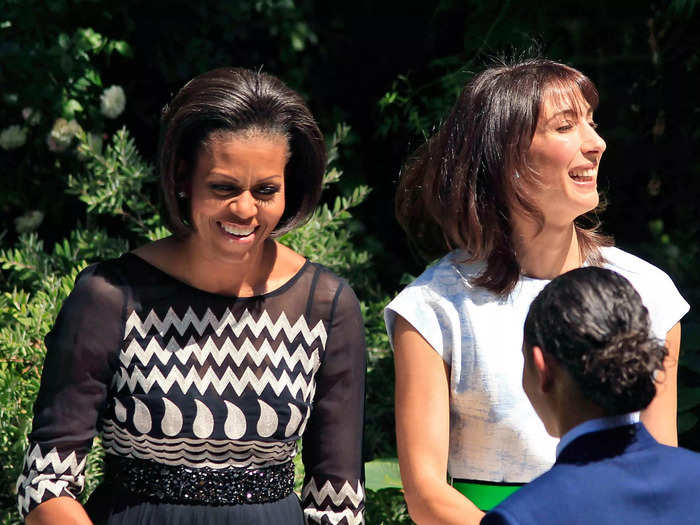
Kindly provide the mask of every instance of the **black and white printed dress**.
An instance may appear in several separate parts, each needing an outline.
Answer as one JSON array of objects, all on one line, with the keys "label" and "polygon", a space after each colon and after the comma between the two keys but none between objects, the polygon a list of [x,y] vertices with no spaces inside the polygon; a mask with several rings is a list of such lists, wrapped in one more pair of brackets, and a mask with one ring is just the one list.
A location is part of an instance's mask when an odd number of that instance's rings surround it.
[{"label": "black and white printed dress", "polygon": [[[24,468],[17,485],[20,512],[23,516],[44,501],[57,496],[75,497],[83,488],[86,457],[95,435],[99,433],[106,452],[105,479],[85,507],[95,522],[114,524],[178,523],[225,524],[363,523],[364,502],[362,452],[365,355],[363,324],[357,299],[349,286],[324,267],[308,262],[281,288],[258,297],[234,298],[201,291],[171,277],[132,253],[92,266],[82,272],[46,340],[47,351]],[[301,502],[288,484],[291,462],[302,434],[302,455],[305,471]],[[246,475],[241,489],[227,477],[222,483],[216,475],[233,470]],[[242,502],[218,504],[217,491],[230,498],[233,493]],[[200,484],[205,495],[204,504],[196,499]]]}]

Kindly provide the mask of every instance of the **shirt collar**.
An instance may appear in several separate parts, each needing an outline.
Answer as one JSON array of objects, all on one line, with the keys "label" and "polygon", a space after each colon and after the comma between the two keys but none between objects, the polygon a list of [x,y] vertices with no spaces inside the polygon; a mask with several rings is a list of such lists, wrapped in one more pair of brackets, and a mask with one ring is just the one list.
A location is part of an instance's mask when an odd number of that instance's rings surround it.
[{"label": "shirt collar", "polygon": [[556,455],[558,459],[560,454],[572,441],[585,434],[632,424],[639,422],[639,412],[631,412],[631,413],[588,420],[574,427],[562,436],[556,448]]}]

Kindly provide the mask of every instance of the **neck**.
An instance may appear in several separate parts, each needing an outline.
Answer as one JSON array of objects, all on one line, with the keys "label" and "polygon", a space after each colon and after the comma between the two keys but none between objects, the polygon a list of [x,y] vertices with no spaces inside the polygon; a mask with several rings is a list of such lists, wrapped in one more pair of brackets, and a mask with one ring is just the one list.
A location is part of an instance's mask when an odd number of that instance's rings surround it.
[{"label": "neck", "polygon": [[277,258],[277,247],[274,240],[268,239],[255,250],[247,253],[242,258],[232,258],[211,256],[207,257],[203,250],[199,250],[195,242],[188,242],[192,238],[185,240],[184,255],[182,260],[190,277],[191,284],[198,288],[208,291],[225,295],[244,296],[252,296],[267,292],[269,278]]},{"label": "neck", "polygon": [[579,403],[574,406],[570,406],[564,411],[560,412],[558,419],[558,427],[557,431],[558,437],[562,437],[573,428],[587,421],[604,417],[607,415],[600,407],[589,402]]},{"label": "neck", "polygon": [[573,428],[586,421],[603,417],[607,415],[602,408],[584,397],[580,389],[576,383],[567,372],[561,372],[558,376],[552,395],[554,421],[556,426],[556,436],[561,437]]},{"label": "neck", "polygon": [[532,277],[542,279],[552,279],[570,270],[580,267],[582,263],[579,247],[578,240],[573,223],[561,226],[545,224],[539,232],[537,224],[528,220],[514,220],[514,242],[518,261],[523,274]]}]

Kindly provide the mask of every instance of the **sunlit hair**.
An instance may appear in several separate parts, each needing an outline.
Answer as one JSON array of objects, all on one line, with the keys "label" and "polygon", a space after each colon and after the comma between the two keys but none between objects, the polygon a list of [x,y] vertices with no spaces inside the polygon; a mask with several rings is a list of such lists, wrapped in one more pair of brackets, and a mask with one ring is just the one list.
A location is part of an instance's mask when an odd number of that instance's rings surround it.
[{"label": "sunlit hair", "polygon": [[645,409],[656,395],[656,375],[663,370],[663,362],[668,353],[662,341],[655,338],[651,332],[649,314],[636,290],[624,277],[608,269],[593,267],[584,267],[566,273],[549,282],[531,304],[524,326],[524,347],[528,355],[536,345],[557,360],[568,372],[586,398],[605,410],[609,416]]},{"label": "sunlit hair", "polygon": [[198,152],[213,142],[232,136],[245,138],[272,136],[282,136],[288,141],[289,159],[285,168],[285,210],[272,235],[279,235],[293,229],[309,217],[318,201],[327,158],[324,138],[307,106],[299,95],[274,76],[241,68],[220,68],[205,73],[189,81],[162,111],[159,153],[159,169],[164,218],[168,227],[177,238],[185,238],[193,231],[189,218],[189,202],[185,199],[179,199],[177,194],[185,189],[193,174]]},{"label": "sunlit hair", "polygon": [[[531,59],[512,64],[500,63],[477,74],[464,88],[448,117],[436,133],[416,152],[403,169],[396,196],[396,216],[418,250],[429,260],[457,247],[466,250],[468,261],[485,261],[485,271],[474,279],[473,284],[506,296],[519,280],[520,268],[514,251],[510,210],[515,206],[542,227],[545,218],[533,203],[524,184],[514,174],[532,178],[535,186],[539,183],[537,175],[527,168],[527,153],[533,138],[545,98],[551,95],[557,105],[579,112],[583,110],[582,98],[592,110],[598,106],[598,92],[589,78],[574,68],[547,59]],[[611,244],[611,240],[597,232],[598,223],[595,213],[578,218],[575,225],[582,258],[593,264],[602,263],[599,247]]]}]

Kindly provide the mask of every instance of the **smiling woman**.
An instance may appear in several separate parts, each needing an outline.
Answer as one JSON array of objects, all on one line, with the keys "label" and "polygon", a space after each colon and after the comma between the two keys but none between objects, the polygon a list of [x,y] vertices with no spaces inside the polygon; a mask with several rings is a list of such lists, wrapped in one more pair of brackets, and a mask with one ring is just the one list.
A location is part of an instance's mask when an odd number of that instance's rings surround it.
[{"label": "smiling woman", "polygon": [[605,266],[626,276],[634,284],[649,310],[655,337],[666,340],[671,358],[666,362],[665,379],[640,417],[657,439],[668,444],[676,444],[676,368],[680,334],[678,322],[689,308],[665,273],[645,262],[612,246],[612,241],[581,221],[600,204],[597,189],[598,170],[606,145],[597,132],[592,115],[598,104],[598,93],[590,79],[574,68],[541,58],[510,64],[498,64],[478,74],[467,84],[441,129],[419,150],[403,171],[396,198],[397,217],[409,236],[429,257],[443,256],[397,296],[385,309],[386,326],[395,351],[397,446],[408,511],[417,523],[477,524],[485,511],[549,468],[554,460],[556,441],[548,435],[522,390],[522,328],[529,304],[550,279],[580,266]]},{"label": "smiling woman", "polygon": [[[229,67],[204,73],[184,86],[163,112],[159,168],[166,219],[174,235],[90,267],[80,274],[46,341],[47,353],[24,470],[18,482],[19,506],[28,523],[107,523],[111,525],[166,523],[289,525],[308,523],[362,523],[364,506],[362,446],[365,357],[364,330],[358,300],[345,281],[273,239],[307,219],[318,200],[326,160],[325,141],[301,97],[273,76]],[[94,491],[84,509],[74,500],[84,484],[85,459],[93,438],[100,431],[106,454],[104,482]],[[303,439],[304,480],[301,503],[294,491],[294,459],[299,438]]]}]

